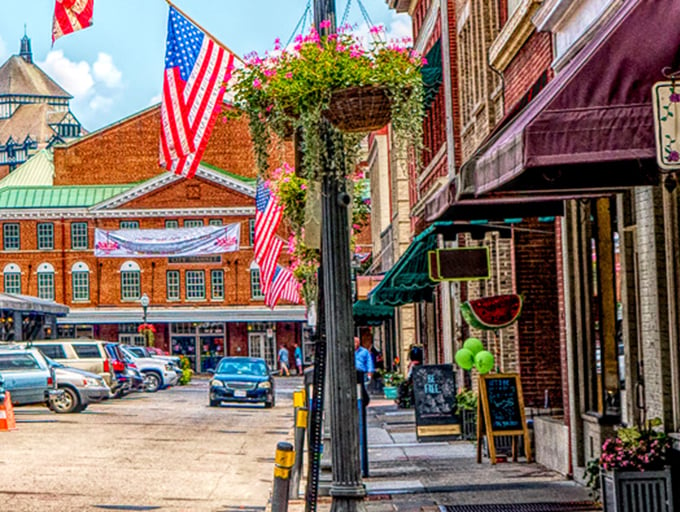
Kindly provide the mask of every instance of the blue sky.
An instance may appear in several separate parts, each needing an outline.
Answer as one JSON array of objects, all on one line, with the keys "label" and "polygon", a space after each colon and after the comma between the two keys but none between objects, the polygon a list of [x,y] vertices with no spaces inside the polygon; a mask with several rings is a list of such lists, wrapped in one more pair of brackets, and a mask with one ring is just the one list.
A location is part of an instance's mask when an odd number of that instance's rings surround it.
[{"label": "blue sky", "polygon": [[[0,19],[0,63],[19,51],[20,40],[24,33],[24,24],[31,39],[34,61],[75,98],[71,101],[72,110],[87,130],[92,131],[117,121],[159,101],[162,82],[168,7],[164,0],[94,0],[94,25],[87,29],[62,37],[51,48],[51,29],[54,0],[24,0],[17,2],[4,2]],[[307,5],[307,0],[174,0],[175,4],[240,56],[255,50],[262,53],[272,47],[275,38],[280,37],[283,43],[289,40]],[[404,14],[397,14],[388,8],[385,0],[363,0],[372,22],[384,25],[393,37],[410,36],[410,18]],[[348,21],[365,31],[365,24],[357,0],[351,0]],[[336,0],[337,18],[341,20],[348,0]]]}]

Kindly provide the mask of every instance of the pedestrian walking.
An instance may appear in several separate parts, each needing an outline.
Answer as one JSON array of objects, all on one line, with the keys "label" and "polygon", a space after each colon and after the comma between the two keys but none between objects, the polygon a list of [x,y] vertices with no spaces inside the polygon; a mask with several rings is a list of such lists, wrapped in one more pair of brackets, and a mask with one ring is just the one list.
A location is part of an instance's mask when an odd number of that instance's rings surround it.
[{"label": "pedestrian walking", "polygon": [[297,342],[293,345],[295,346],[294,353],[294,358],[296,367],[297,375],[302,375],[303,371],[302,350],[298,343]]},{"label": "pedestrian walking", "polygon": [[290,376],[289,367],[289,355],[288,351],[284,345],[285,344],[281,344],[278,354],[278,362],[280,374],[282,377],[285,373],[285,376]]},{"label": "pedestrian walking", "polygon": [[372,357],[368,349],[365,348],[361,345],[359,337],[354,337],[355,347],[355,362],[357,378],[357,384],[361,384],[361,396],[363,407],[367,407],[370,400],[365,385],[367,379],[370,380],[375,370]]}]

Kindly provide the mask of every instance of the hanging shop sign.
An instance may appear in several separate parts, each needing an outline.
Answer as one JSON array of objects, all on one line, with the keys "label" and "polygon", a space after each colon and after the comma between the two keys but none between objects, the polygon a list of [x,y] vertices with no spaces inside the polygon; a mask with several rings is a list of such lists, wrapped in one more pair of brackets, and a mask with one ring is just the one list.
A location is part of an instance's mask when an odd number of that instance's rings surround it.
[{"label": "hanging shop sign", "polygon": [[490,279],[489,247],[465,247],[463,248],[451,248],[439,249],[432,251],[428,251],[428,258],[429,276],[431,280],[436,282],[445,281],[460,281],[481,280]]},{"label": "hanging shop sign", "polygon": [[655,142],[657,161],[659,167],[665,170],[674,171],[680,170],[680,81],[671,80],[655,83],[652,89],[652,99],[654,114]]},{"label": "hanging shop sign", "polygon": [[96,229],[94,251],[96,257],[167,257],[198,256],[238,251],[240,247],[240,223],[234,223],[223,226],[212,226],[185,228],[163,229],[134,229],[110,230]]}]

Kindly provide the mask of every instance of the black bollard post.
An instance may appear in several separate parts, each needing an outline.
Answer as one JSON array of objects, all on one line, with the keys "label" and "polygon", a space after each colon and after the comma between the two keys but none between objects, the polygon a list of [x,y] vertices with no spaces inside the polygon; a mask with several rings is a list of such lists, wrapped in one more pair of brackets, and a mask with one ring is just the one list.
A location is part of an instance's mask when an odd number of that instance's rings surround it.
[{"label": "black bollard post", "polygon": [[274,481],[271,502],[271,512],[287,512],[288,508],[289,488],[289,482],[291,469],[293,465],[295,454],[293,446],[287,442],[278,442],[276,450],[274,476]]},{"label": "black bollard post", "polygon": [[308,412],[306,407],[301,407],[296,409],[295,440],[295,460],[290,481],[290,495],[292,498],[297,499],[299,495],[299,488],[303,465],[304,449],[305,442]]}]

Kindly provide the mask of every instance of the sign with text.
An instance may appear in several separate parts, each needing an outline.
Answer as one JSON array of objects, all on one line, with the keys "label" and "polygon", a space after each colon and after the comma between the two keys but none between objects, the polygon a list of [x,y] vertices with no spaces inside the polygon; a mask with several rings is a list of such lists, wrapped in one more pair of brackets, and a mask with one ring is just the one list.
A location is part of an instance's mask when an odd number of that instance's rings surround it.
[{"label": "sign with text", "polygon": [[428,255],[429,271],[429,276],[432,281],[464,281],[489,279],[490,275],[489,254],[489,247],[464,247],[462,248],[452,248],[438,249],[434,251],[429,251]]},{"label": "sign with text", "polygon": [[456,409],[456,389],[452,364],[443,364],[441,365],[419,365],[412,368],[412,376],[415,401],[415,408],[416,430],[418,440],[437,441],[461,435],[461,422]]},{"label": "sign with text", "polygon": [[512,436],[513,450],[513,460],[517,460],[516,436],[524,436],[524,445],[527,462],[531,462],[531,455],[528,430],[526,423],[520,376],[516,374],[486,374],[479,377],[478,417],[477,422],[478,446],[477,460],[481,463],[481,438],[486,435],[489,448],[489,456],[493,465],[496,461],[496,456],[494,440],[494,436]]}]

